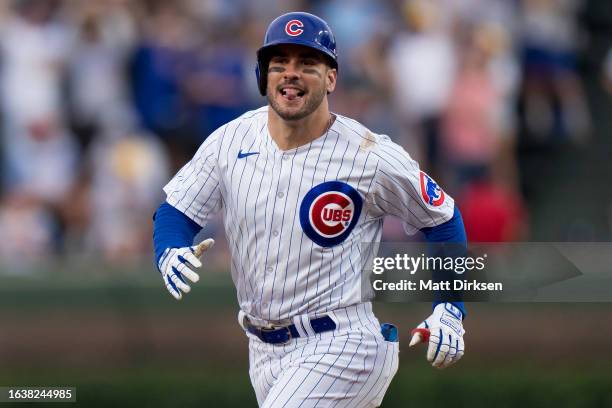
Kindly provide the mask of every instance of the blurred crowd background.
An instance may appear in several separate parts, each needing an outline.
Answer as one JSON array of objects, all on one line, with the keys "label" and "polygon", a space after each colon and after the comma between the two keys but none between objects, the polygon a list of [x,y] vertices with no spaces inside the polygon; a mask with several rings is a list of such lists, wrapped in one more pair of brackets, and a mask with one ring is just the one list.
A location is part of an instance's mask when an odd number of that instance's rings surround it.
[{"label": "blurred crowd background", "polygon": [[[0,236],[0,385],[77,385],[77,400],[84,406],[171,406],[246,407],[256,405],[248,377],[247,340],[235,319],[237,309],[220,219],[214,220],[202,234],[215,237],[219,244],[207,254],[205,270],[198,285],[180,304],[165,292],[152,261],[151,215],[164,198],[162,187],[215,128],[249,110],[266,104],[255,86],[255,55],[270,20],[287,11],[308,10],[328,20],[337,37],[340,67],[338,89],[330,96],[332,111],[352,117],[399,143],[458,201],[470,241],[612,241],[612,66],[612,8],[607,0],[98,0],[0,0]],[[383,406],[612,407],[610,358],[605,355],[612,337],[611,304],[471,303],[466,323],[468,351],[461,363],[444,373],[430,369],[421,349],[410,349],[404,344],[410,329],[430,312],[430,304],[376,304],[381,321],[396,322],[402,334],[401,367]],[[385,240],[408,240],[398,220],[385,221]],[[598,263],[603,277],[609,276],[609,264]],[[600,281],[602,291],[610,287],[608,279]]]},{"label": "blurred crowd background", "polygon": [[[100,256],[108,262],[129,262],[151,256],[151,215],[164,198],[161,188],[193,154],[201,142],[215,129],[246,111],[267,103],[257,92],[254,73],[255,55],[269,21],[290,10],[309,10],[327,20],[337,35],[340,65],[338,90],[331,95],[331,110],[354,118],[401,144],[460,204],[470,241],[490,242],[526,240],[574,241],[610,240],[611,234],[612,195],[606,181],[611,172],[612,16],[606,1],[556,0],[333,0],[327,1],[165,0],[15,0],[0,2],[0,122],[1,146],[0,228],[3,238],[0,261],[16,266],[66,256]],[[385,226],[385,239],[403,240],[400,224],[391,220]],[[217,220],[209,228],[216,238],[222,238]]]}]

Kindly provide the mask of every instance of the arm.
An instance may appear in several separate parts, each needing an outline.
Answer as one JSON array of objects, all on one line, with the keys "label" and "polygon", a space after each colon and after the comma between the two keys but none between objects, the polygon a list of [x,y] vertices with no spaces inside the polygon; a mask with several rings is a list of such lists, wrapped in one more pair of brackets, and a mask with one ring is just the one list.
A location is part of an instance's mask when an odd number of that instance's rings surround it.
[{"label": "arm", "polygon": [[[464,331],[462,321],[466,315],[460,292],[450,291],[439,293],[433,303],[433,313],[426,319],[412,332],[411,347],[421,342],[428,343],[427,359],[437,368],[446,368],[460,359],[463,355],[465,346],[463,339]],[[427,242],[434,245],[435,250],[432,256],[447,257],[465,257],[467,253],[467,240],[463,223],[459,209],[455,207],[453,216],[449,221],[434,227],[421,229]],[[451,281],[455,279],[454,271],[434,271],[434,280]],[[452,245],[438,245],[441,243],[449,243]]]},{"label": "arm", "polygon": [[[424,228],[421,230],[424,234],[426,241],[431,244],[440,249],[435,255],[443,257],[464,257],[467,253],[467,240],[463,222],[459,209],[455,205],[453,216],[450,220],[442,224],[432,227]],[[452,304],[460,310],[462,314],[462,318],[465,318],[466,314],[465,306],[461,300],[461,293],[453,291],[446,293],[440,293],[433,303],[433,309],[440,303],[444,303],[444,299],[450,299]],[[449,281],[454,279],[454,272],[445,273],[438,270],[434,278],[437,280],[445,280]],[[453,245],[447,246],[438,246],[439,243],[450,243]]]},{"label": "arm", "polygon": [[[372,209],[371,214],[375,216],[394,215],[402,219],[407,232],[412,233],[421,230],[429,244],[430,249],[436,249],[432,256],[466,256],[466,239],[461,216],[452,198],[428,175],[420,169],[418,164],[402,148],[381,135],[376,151],[379,158],[378,169],[372,189]],[[460,359],[464,351],[463,336],[464,332],[462,321],[465,311],[462,302],[448,302],[461,299],[451,292],[440,293],[435,300],[433,313],[419,325],[417,331],[412,337],[411,346],[422,341],[428,343],[427,357],[434,367],[444,368]],[[453,280],[454,271],[446,274],[435,272],[434,279],[443,280]]]},{"label": "arm", "polygon": [[199,275],[192,270],[202,266],[199,257],[214,244],[214,240],[208,239],[196,246],[192,246],[193,241],[201,227],[177,209],[167,203],[162,203],[153,216],[154,226],[153,240],[155,255],[155,260],[164,282],[169,292],[179,301],[182,297],[182,292],[187,293],[191,290],[185,278],[195,283],[199,280]]},{"label": "arm", "polygon": [[158,264],[164,252],[169,248],[177,248],[191,246],[196,235],[201,229],[201,227],[177,209],[164,201],[159,207],[153,216],[154,226],[153,239],[156,265]]},{"label": "arm", "polygon": [[153,217],[154,226],[153,239],[156,264],[168,291],[179,301],[182,297],[182,292],[188,293],[190,289],[185,278],[197,283],[199,276],[191,269],[201,267],[199,256],[215,243],[212,239],[205,240],[196,246],[192,246],[194,238],[206,223],[211,215],[220,209],[222,200],[220,192],[217,168],[217,133],[213,133],[202,145],[192,160],[186,164],[164,188],[167,195],[166,202],[160,205]]}]

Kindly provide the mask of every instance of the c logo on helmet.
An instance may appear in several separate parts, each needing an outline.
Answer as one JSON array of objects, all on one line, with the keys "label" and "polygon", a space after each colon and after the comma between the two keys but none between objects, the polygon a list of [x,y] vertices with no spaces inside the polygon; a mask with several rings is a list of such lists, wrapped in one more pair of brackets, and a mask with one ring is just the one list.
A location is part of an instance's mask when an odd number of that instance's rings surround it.
[{"label": "c logo on helmet", "polygon": [[285,27],[285,32],[290,36],[298,36],[303,33],[303,29],[304,25],[300,20],[295,19],[288,21]]},{"label": "c logo on helmet", "polygon": [[422,171],[420,171],[420,186],[422,197],[426,204],[431,205],[437,207],[443,204],[445,199],[445,193],[432,178]]},{"label": "c logo on helmet", "polygon": [[300,207],[300,223],[304,232],[313,242],[322,247],[332,247],[344,241],[352,231],[359,219],[363,203],[362,196],[352,187],[346,183],[338,181],[329,181],[315,186],[305,195]]}]

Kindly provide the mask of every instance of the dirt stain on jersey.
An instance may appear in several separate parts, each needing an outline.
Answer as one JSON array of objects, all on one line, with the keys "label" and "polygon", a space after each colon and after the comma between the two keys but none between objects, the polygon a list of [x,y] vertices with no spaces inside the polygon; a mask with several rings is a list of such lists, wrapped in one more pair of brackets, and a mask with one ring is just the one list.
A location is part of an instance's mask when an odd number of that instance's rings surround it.
[{"label": "dirt stain on jersey", "polygon": [[374,145],[378,142],[375,136],[369,131],[367,131],[363,136],[362,143],[361,141],[360,148],[364,150],[368,150]]}]

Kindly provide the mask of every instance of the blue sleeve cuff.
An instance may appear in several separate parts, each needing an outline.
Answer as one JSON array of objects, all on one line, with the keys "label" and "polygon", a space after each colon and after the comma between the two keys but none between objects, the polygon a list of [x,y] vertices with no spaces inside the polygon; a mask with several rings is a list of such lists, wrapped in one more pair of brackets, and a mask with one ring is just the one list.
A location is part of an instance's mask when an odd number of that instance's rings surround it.
[{"label": "blue sleeve cuff", "polygon": [[[425,236],[425,240],[429,243],[456,243],[460,245],[442,246],[439,247],[442,253],[437,253],[436,256],[442,256],[459,257],[467,255],[467,239],[463,222],[459,209],[455,205],[453,217],[448,221],[442,224],[432,227],[424,228],[421,230]],[[436,299],[431,306],[435,308],[438,304],[447,302],[442,298],[446,297],[454,300],[449,302],[458,308],[462,313],[464,319],[467,315],[463,301],[460,301],[461,297],[461,292],[447,292],[439,293],[440,299]],[[438,279],[451,280],[455,278],[454,272],[450,272],[450,275],[446,276],[441,273],[436,274]]]},{"label": "blue sleeve cuff", "polygon": [[453,216],[451,219],[442,224],[433,227],[429,227],[421,229],[425,236],[425,240],[431,243],[438,242],[467,243],[467,239],[461,214],[457,206],[455,206]]},{"label": "blue sleeve cuff", "polygon": [[153,234],[153,240],[156,266],[158,264],[161,257],[167,248],[179,248],[193,245],[194,238],[201,229],[199,225],[177,209],[166,202],[163,202],[153,216],[154,225]]}]

